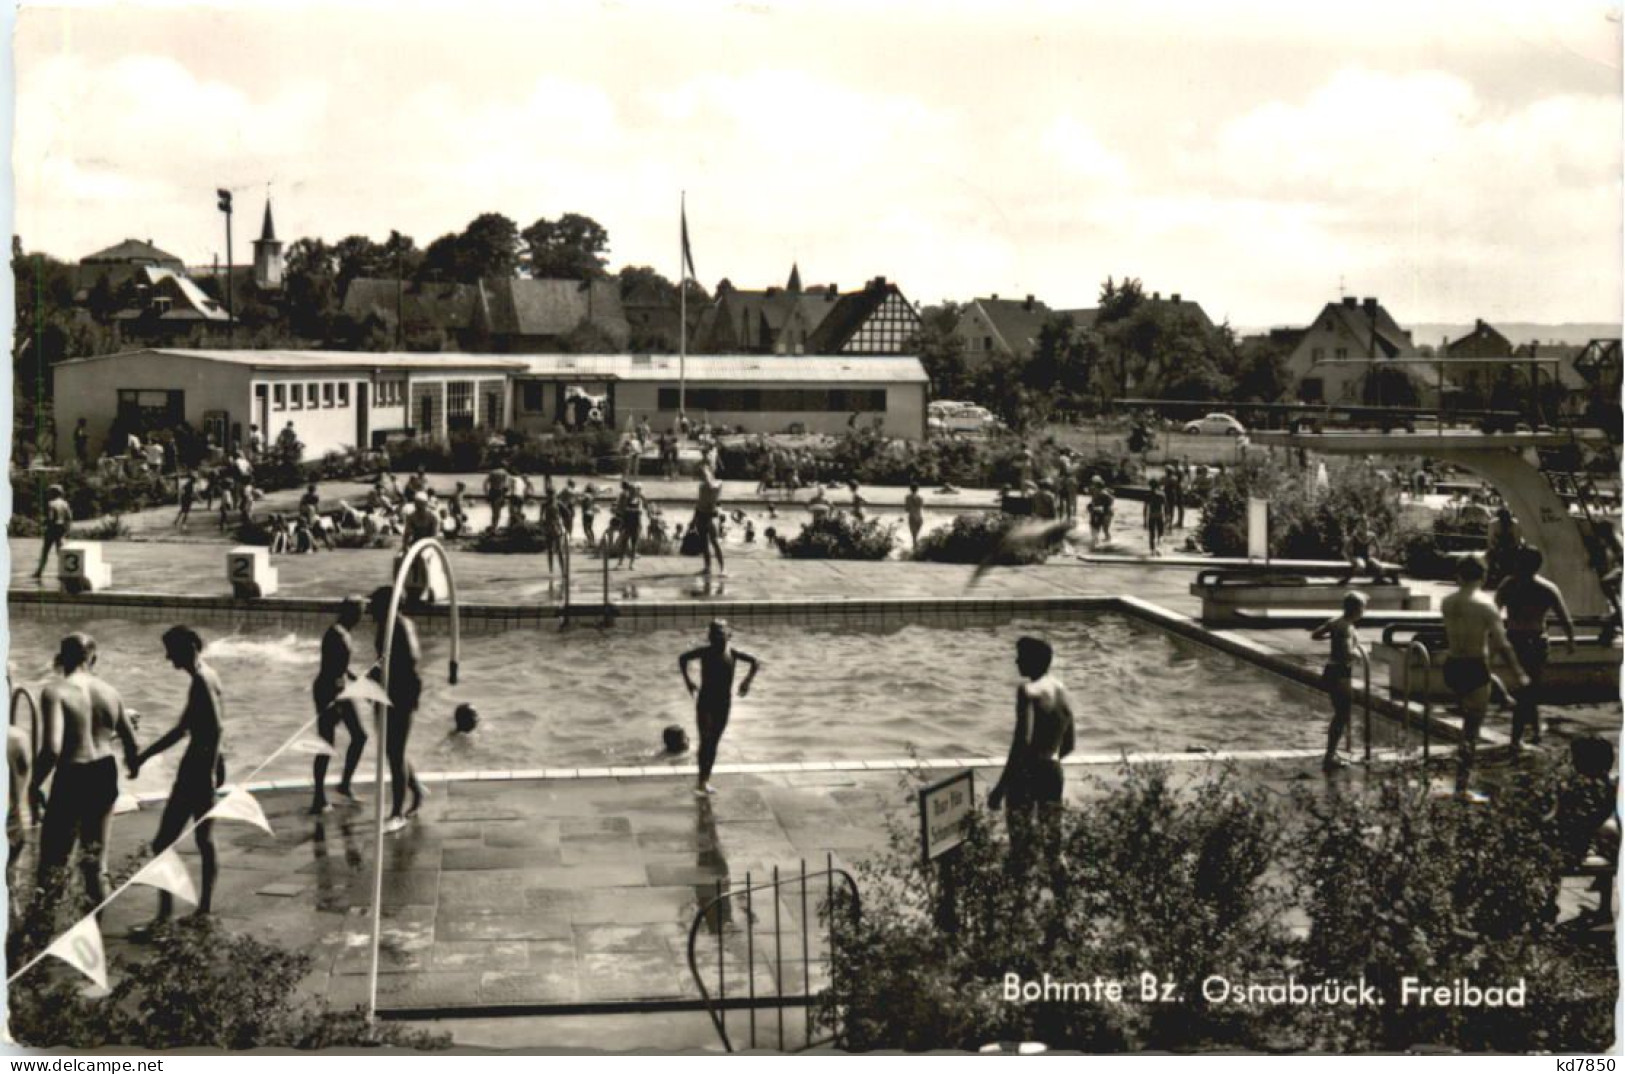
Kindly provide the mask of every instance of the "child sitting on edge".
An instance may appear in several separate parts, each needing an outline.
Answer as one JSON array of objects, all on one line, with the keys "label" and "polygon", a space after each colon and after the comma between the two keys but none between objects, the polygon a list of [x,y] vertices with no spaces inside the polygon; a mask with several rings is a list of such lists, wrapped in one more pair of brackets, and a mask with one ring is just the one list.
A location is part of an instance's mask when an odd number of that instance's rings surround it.
[{"label": "child sitting on edge", "polygon": [[1331,700],[1333,713],[1322,768],[1328,774],[1347,766],[1347,762],[1337,753],[1338,742],[1347,730],[1351,715],[1353,691],[1353,660],[1364,657],[1365,652],[1356,631],[1367,604],[1366,594],[1348,591],[1343,598],[1343,614],[1321,625],[1311,633],[1314,640],[1330,639],[1331,649],[1322,680]]}]

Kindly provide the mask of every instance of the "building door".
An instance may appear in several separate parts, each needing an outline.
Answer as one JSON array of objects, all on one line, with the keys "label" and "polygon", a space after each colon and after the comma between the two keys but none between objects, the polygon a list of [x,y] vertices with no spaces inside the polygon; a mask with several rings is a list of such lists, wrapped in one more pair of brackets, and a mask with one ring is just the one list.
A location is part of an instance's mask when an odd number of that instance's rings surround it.
[{"label": "building door", "polygon": [[358,450],[365,450],[369,444],[369,382],[361,381],[356,384],[355,398],[356,410],[356,430],[355,445]]},{"label": "building door", "polygon": [[268,388],[267,384],[258,384],[255,390],[255,421],[263,438],[267,438],[269,434],[269,409]]}]

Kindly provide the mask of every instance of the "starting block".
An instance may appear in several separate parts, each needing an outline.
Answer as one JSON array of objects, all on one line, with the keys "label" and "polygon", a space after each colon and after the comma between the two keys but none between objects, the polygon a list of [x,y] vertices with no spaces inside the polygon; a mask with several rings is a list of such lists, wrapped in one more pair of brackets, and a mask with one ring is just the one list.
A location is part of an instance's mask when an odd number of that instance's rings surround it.
[{"label": "starting block", "polygon": [[59,554],[59,580],[63,590],[71,595],[108,589],[111,584],[111,566],[102,561],[102,545],[98,542],[67,542],[62,545]]},{"label": "starting block", "polygon": [[227,557],[228,580],[237,599],[256,599],[274,595],[278,588],[278,572],[270,563],[269,548],[254,546],[238,546],[229,551]]}]

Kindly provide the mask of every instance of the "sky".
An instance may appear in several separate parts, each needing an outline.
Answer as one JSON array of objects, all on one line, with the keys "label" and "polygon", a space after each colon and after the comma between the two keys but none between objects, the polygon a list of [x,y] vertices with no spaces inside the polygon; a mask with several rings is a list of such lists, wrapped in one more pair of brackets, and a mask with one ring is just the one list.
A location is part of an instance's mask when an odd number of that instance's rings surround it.
[{"label": "sky", "polygon": [[216,187],[236,192],[235,259],[248,260],[268,192],[280,238],[410,235],[422,246],[489,210],[525,225],[570,211],[592,216],[609,230],[611,268],[641,263],[678,276],[679,201],[684,191],[697,274],[709,288],[724,276],[742,288],[782,284],[796,262],[804,281],[853,289],[883,274],[918,303],[1033,294],[1058,309],[1093,305],[1108,274],[1199,301],[1211,316],[1245,327],[1304,323],[1340,294],[1379,297],[1401,322],[1619,321],[1622,301],[1621,20],[1618,0],[1255,2],[767,2],[459,4],[284,3],[222,6],[162,3],[23,8],[16,29],[15,228],[26,248],[74,260],[127,237],[147,239],[197,265],[224,253]]}]

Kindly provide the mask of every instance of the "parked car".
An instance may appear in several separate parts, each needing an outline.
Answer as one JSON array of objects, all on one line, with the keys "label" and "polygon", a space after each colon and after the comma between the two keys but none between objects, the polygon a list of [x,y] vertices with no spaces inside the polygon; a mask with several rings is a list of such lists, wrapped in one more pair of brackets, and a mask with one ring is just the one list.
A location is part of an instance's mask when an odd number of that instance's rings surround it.
[{"label": "parked car", "polygon": [[1246,435],[1246,429],[1239,421],[1230,415],[1222,413],[1212,413],[1198,420],[1186,423],[1182,430],[1187,434],[1202,435],[1218,435],[1241,436]]},{"label": "parked car", "polygon": [[990,431],[999,424],[999,419],[984,407],[973,405],[963,406],[947,415],[943,421],[948,432],[982,433]]}]

